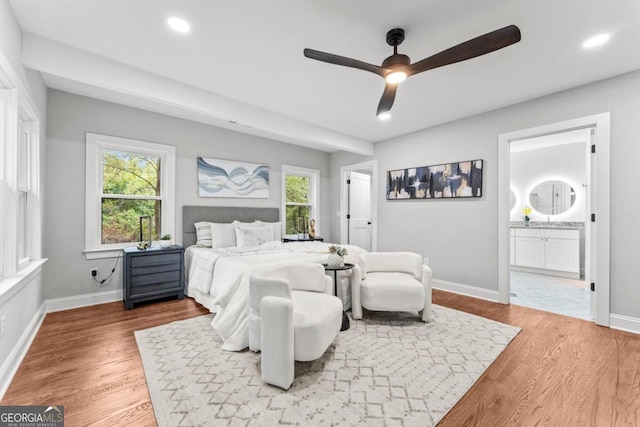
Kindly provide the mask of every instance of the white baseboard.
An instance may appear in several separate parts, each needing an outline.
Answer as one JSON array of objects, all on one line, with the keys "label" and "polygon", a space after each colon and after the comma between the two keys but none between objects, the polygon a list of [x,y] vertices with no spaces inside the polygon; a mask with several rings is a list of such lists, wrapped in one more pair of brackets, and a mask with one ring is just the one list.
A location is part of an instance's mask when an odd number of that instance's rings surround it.
[{"label": "white baseboard", "polygon": [[49,313],[66,310],[84,307],[111,302],[122,301],[123,293],[122,289],[88,294],[45,300],[46,312]]},{"label": "white baseboard", "polygon": [[640,334],[640,319],[621,315],[614,314],[610,314],[610,328],[629,332],[633,333]]},{"label": "white baseboard", "polygon": [[575,273],[557,270],[545,269],[536,268],[519,266],[515,265],[511,265],[510,268],[512,271],[516,271],[533,273],[545,275],[563,277],[578,280],[580,279],[580,272],[575,272]]},{"label": "white baseboard", "polygon": [[458,294],[477,298],[487,300],[493,302],[499,302],[499,291],[490,290],[473,286],[452,282],[436,279],[432,279],[432,288]]},{"label": "white baseboard", "polygon": [[10,384],[36,335],[40,328],[45,316],[45,304],[43,303],[38,309],[31,321],[14,347],[4,363],[0,368],[0,400],[3,398]]}]

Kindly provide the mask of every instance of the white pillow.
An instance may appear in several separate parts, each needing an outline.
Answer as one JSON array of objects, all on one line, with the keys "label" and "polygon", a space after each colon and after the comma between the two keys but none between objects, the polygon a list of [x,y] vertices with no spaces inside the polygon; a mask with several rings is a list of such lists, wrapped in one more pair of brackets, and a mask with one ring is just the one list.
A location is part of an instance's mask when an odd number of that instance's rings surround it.
[{"label": "white pillow", "polygon": [[255,226],[259,225],[259,221],[247,222],[236,221],[238,220],[234,221],[237,225],[244,226]]},{"label": "white pillow", "polygon": [[258,224],[271,226],[273,230],[274,238],[273,240],[277,241],[281,241],[282,237],[282,222],[267,222],[257,221]]},{"label": "white pillow", "polygon": [[211,247],[214,249],[230,247],[236,247],[236,221],[235,221],[231,223],[210,223],[211,235],[212,243]]},{"label": "white pillow", "polygon": [[196,231],[197,239],[196,246],[212,247],[211,223],[202,221],[203,222],[198,222],[194,224]]},{"label": "white pillow", "polygon": [[273,228],[270,226],[249,226],[237,225],[235,230],[236,234],[237,247],[255,247],[274,240],[273,235]]}]

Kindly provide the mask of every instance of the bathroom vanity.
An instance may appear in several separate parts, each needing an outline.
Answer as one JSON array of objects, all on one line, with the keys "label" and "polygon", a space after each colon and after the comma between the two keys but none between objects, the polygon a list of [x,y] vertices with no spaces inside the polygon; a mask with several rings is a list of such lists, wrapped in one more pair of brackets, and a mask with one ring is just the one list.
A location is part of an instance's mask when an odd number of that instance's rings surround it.
[{"label": "bathroom vanity", "polygon": [[510,257],[512,269],[580,279],[580,241],[581,229],[580,225],[569,225],[561,223],[549,223],[539,222],[529,226],[513,224],[510,231],[511,251]]}]

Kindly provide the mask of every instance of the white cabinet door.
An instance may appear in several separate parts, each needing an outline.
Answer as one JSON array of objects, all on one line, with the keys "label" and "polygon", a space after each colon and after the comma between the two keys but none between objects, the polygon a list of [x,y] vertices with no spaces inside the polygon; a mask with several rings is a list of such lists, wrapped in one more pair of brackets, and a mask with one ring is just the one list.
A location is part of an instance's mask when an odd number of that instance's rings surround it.
[{"label": "white cabinet door", "polygon": [[580,272],[579,247],[579,232],[576,230],[546,230],[545,251],[545,267],[546,269],[576,273]]},{"label": "white cabinet door", "polygon": [[516,233],[516,242],[515,265],[526,267],[539,268],[545,268],[545,254],[544,237],[534,237],[518,236]]}]

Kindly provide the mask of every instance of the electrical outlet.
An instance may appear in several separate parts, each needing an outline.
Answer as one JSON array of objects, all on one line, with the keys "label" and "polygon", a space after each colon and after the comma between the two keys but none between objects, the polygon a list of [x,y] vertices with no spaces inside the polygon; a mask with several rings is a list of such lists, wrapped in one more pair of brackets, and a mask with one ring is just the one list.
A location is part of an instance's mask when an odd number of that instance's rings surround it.
[{"label": "electrical outlet", "polygon": [[427,266],[429,266],[429,258],[425,257],[423,259],[423,264]]},{"label": "electrical outlet", "polygon": [[96,268],[92,268],[90,271],[91,278],[92,277],[94,278],[97,277],[98,273],[98,269]]},{"label": "electrical outlet", "polygon": [[0,318],[0,340],[3,340],[5,335],[5,328],[6,320],[6,316],[2,316],[2,318]]}]

